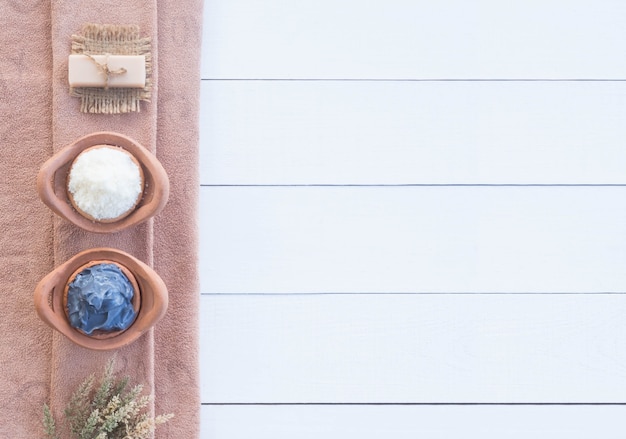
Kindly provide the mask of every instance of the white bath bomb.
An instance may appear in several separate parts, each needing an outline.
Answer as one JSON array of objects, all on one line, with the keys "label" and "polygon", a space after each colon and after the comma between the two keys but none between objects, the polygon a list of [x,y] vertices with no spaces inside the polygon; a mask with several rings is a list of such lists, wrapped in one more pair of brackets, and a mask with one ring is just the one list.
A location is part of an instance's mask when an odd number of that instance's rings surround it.
[{"label": "white bath bomb", "polygon": [[82,214],[97,221],[114,221],[128,215],[135,207],[140,200],[143,192],[143,173],[135,158],[129,153],[121,148],[107,145],[101,145],[87,149],[78,155],[71,166],[68,178],[68,191],[73,205]]}]

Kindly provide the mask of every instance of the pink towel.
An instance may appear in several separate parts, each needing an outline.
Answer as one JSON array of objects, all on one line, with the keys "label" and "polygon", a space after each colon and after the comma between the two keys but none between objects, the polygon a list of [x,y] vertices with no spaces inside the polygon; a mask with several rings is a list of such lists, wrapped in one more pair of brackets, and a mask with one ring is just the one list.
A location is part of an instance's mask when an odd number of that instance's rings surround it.
[{"label": "pink towel", "polygon": [[[117,351],[119,372],[155,391],[155,413],[175,413],[175,418],[158,429],[156,437],[197,438],[199,413],[198,360],[197,204],[199,184],[197,169],[199,70],[202,0],[139,0],[128,2],[105,0],[78,2],[70,0],[47,2],[24,0],[5,0],[0,17],[2,40],[0,47],[0,150],[2,251],[0,310],[0,353],[0,415],[0,438],[29,438],[42,436],[41,411],[44,402],[50,402],[54,411],[59,414],[76,385],[92,372],[99,373],[113,352],[95,352],[75,345],[43,324],[36,316],[32,301],[33,288],[43,276],[81,250],[101,246],[118,248],[153,266],[168,286],[170,301],[168,312],[155,329],[128,346]],[[86,232],[53,215],[37,197],[34,180],[41,164],[54,153],[80,136],[102,130],[119,132],[137,140],[157,155],[170,177],[170,197],[167,207],[154,219],[122,232],[100,235]],[[95,115],[79,113],[80,101],[68,94],[67,63],[71,38],[87,22],[106,24],[138,24],[142,34],[152,38],[154,88],[151,102],[141,104],[141,112],[119,115]]]}]

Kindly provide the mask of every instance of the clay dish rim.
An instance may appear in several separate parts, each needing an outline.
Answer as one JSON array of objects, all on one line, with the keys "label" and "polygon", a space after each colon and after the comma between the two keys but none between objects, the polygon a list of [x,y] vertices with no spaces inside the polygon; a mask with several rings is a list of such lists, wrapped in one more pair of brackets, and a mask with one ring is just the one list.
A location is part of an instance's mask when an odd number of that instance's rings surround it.
[{"label": "clay dish rim", "polygon": [[[166,313],[168,305],[168,293],[167,288],[160,276],[150,267],[130,254],[111,248],[96,248],[81,252],[59,266],[43,278],[35,288],[34,296],[35,308],[40,318],[51,327],[64,335],[73,342],[83,347],[95,350],[108,350],[120,348],[134,341],[155,325]],[[94,338],[74,329],[70,324],[65,312],[65,308],[63,302],[64,290],[72,274],[80,267],[94,260],[109,260],[124,266],[130,271],[136,280],[141,297],[141,304],[134,322],[126,330],[107,338],[102,339]]]},{"label": "clay dish rim", "polygon": [[[169,181],[166,171],[155,156],[139,143],[129,137],[113,132],[96,132],[83,137],[61,149],[42,165],[37,177],[37,190],[43,202],[58,215],[79,227],[91,232],[100,233],[109,233],[116,232],[143,222],[156,215],[164,208],[169,196]],[[119,220],[111,222],[94,221],[82,215],[73,207],[68,195],[67,186],[67,173],[74,160],[80,153],[88,148],[99,145],[107,145],[120,147],[130,153],[138,162],[144,175],[144,191],[141,199],[134,210]]]}]

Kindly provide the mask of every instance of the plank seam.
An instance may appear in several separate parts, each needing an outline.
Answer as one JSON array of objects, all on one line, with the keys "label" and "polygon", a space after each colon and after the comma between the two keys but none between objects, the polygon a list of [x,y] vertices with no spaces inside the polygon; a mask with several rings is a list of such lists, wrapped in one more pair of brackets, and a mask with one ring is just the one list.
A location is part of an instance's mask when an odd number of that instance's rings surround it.
[{"label": "plank seam", "polygon": [[465,295],[555,295],[624,295],[626,292],[313,292],[291,293],[263,292],[237,292],[233,293],[219,292],[212,293],[202,292],[200,296],[318,296],[375,295]]},{"label": "plank seam", "polygon": [[425,183],[376,184],[336,184],[319,183],[315,184],[200,184],[200,187],[216,187],[220,188],[241,187],[257,187],[261,188],[276,187],[349,187],[408,187],[626,187],[626,183],[599,183],[595,184],[591,183],[513,183],[440,183],[431,184]]},{"label": "plank seam", "polygon": [[233,402],[227,403],[201,403],[201,406],[626,406],[626,402],[437,402],[429,403],[407,402],[340,402],[335,403],[327,402],[310,402],[294,403],[274,402],[270,403],[264,402],[247,403]]},{"label": "plank seam", "polygon": [[538,78],[441,78],[437,79],[433,78],[424,78],[420,79],[408,78],[202,78],[201,81],[214,82],[317,82],[624,82],[626,79],[614,78],[566,78],[560,79]]}]

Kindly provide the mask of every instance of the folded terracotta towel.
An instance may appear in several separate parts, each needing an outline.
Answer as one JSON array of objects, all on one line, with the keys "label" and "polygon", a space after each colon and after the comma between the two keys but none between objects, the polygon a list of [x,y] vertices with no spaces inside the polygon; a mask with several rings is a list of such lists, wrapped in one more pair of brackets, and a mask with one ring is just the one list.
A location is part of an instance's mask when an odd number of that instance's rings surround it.
[{"label": "folded terracotta towel", "polygon": [[[77,385],[90,373],[100,371],[112,352],[95,352],[75,345],[40,322],[33,309],[32,293],[37,282],[55,267],[81,250],[101,246],[118,248],[153,266],[168,286],[170,297],[168,313],[155,329],[118,352],[118,371],[156,391],[156,413],[175,413],[175,418],[158,429],[156,437],[197,438],[199,405],[197,353],[198,291],[196,260],[197,250],[197,129],[201,11],[201,1],[149,0],[122,2],[107,0],[76,2],[69,0],[50,2],[11,0],[3,5],[0,53],[0,127],[2,183],[0,220],[3,230],[1,285],[5,292],[0,298],[1,359],[0,412],[4,421],[0,425],[0,438],[29,438],[41,436],[41,406],[48,400],[58,414]],[[115,131],[134,138],[156,154],[168,173],[170,180],[170,200],[164,211],[154,219],[133,228],[113,234],[100,235],[86,232],[53,215],[37,198],[34,185],[37,172],[42,163],[54,153],[80,136],[102,130]],[[71,36],[86,23],[139,24],[142,34],[152,37],[154,86],[151,103],[142,103],[141,112],[118,115],[96,115],[79,113],[80,101],[68,95],[67,64]]]},{"label": "folded terracotta towel", "polygon": [[0,149],[0,258],[2,266],[0,270],[0,414],[0,438],[4,439],[41,437],[41,406],[47,396],[50,382],[51,330],[36,317],[32,301],[33,290],[39,279],[53,269],[52,214],[41,205],[35,190],[35,177],[39,167],[51,154],[51,96],[50,5],[48,1],[36,6],[34,1],[3,1],[0,16]]}]

